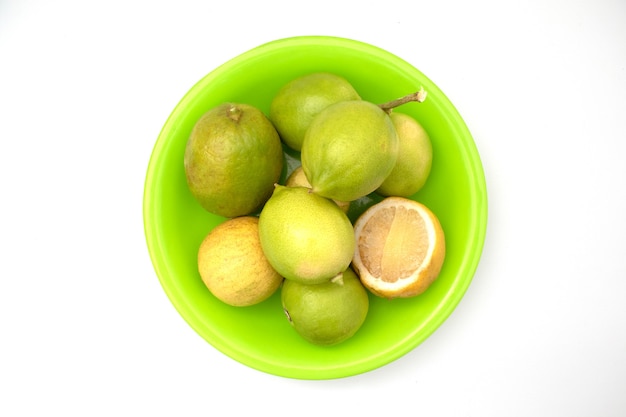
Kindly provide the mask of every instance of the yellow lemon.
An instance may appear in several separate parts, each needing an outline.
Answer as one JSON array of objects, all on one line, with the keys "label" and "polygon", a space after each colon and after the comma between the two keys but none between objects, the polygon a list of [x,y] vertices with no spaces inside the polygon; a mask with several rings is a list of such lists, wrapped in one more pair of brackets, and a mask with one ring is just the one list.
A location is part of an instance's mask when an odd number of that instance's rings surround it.
[{"label": "yellow lemon", "polygon": [[199,273],[205,285],[214,296],[227,304],[234,306],[250,306],[261,302],[270,297],[281,285],[283,277],[271,267],[264,254],[260,244],[258,228],[258,218],[253,216],[244,216],[227,220],[214,228],[205,238],[200,245],[197,258]]},{"label": "yellow lemon", "polygon": [[284,278],[310,284],[325,282],[346,270],[350,264],[355,247],[355,239],[352,225],[346,214],[332,201],[312,193],[306,188],[277,185],[274,192],[261,211],[259,218],[259,231],[261,246],[269,262]]}]

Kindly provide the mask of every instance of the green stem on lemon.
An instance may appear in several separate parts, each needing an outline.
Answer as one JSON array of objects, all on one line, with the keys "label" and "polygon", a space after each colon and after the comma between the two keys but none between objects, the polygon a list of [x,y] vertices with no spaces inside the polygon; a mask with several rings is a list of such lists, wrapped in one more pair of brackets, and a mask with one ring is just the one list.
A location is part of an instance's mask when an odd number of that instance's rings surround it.
[{"label": "green stem on lemon", "polygon": [[424,102],[427,96],[427,93],[422,86],[419,91],[412,93],[400,98],[379,105],[379,107],[388,113],[391,113],[392,109],[401,105],[411,102],[420,102],[418,103]]}]

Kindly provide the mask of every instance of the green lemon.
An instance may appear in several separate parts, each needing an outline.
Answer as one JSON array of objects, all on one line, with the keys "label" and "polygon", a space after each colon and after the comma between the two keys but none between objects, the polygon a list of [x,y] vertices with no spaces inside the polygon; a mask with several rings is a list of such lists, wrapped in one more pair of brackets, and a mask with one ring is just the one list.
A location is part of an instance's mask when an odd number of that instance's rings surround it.
[{"label": "green lemon", "polygon": [[312,193],[306,188],[277,185],[272,195],[263,208],[259,216],[259,235],[262,248],[269,262],[281,275],[287,279],[311,284],[325,282],[344,271],[350,264],[356,245],[352,224],[345,213],[332,201]]},{"label": "green lemon", "polygon": [[428,134],[418,121],[408,114],[394,112],[389,115],[396,129],[399,139],[399,149],[397,161],[393,169],[377,190],[378,193],[384,196],[393,196],[410,197],[421,189],[427,181],[431,170],[433,155],[432,143]]},{"label": "green lemon", "polygon": [[234,103],[224,103],[206,112],[195,124],[186,145],[184,156],[184,168],[189,189],[198,202],[209,212],[226,217],[235,217],[252,213],[261,207],[272,193],[275,182],[279,180],[284,162],[281,142],[278,133],[267,117],[258,109],[250,105]]},{"label": "green lemon", "polygon": [[335,74],[323,72],[317,72],[298,77],[284,85],[273,98],[270,107],[269,117],[275,126],[285,144],[296,151],[300,151],[305,133],[314,116],[329,105],[343,100],[359,100],[360,96],[349,82],[342,77]]},{"label": "green lemon", "polygon": [[286,316],[292,326],[298,334],[311,343],[319,345],[333,345],[343,342],[351,337],[360,329],[366,318],[369,308],[369,301],[367,291],[352,270],[348,268],[340,279],[333,280],[323,284],[309,285],[291,281],[285,281],[281,290],[281,302]]},{"label": "green lemon", "polygon": [[364,100],[336,102],[322,110],[313,120],[306,133],[301,152],[302,167],[312,187],[313,192],[322,196],[339,201],[353,201],[376,190],[393,169],[397,158],[399,142],[395,128],[388,114],[377,105]]}]

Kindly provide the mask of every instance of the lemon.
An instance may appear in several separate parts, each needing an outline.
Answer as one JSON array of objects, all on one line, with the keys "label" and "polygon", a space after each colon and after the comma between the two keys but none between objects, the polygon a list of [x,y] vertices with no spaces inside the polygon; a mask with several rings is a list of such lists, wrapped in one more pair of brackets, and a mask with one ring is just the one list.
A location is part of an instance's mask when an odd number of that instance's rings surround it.
[{"label": "lemon", "polygon": [[356,221],[354,227],[357,244],[352,265],[364,286],[373,293],[384,298],[413,297],[426,291],[439,275],[445,259],[445,236],[441,225],[435,214],[423,204],[403,197],[388,197],[368,208]]},{"label": "lemon", "polygon": [[298,77],[284,85],[274,97],[271,103],[269,117],[275,126],[285,144],[296,151],[300,151],[305,133],[314,116],[330,104],[345,100],[358,100],[360,96],[349,82],[341,76],[325,72],[315,72]]},{"label": "lemon", "polygon": [[260,208],[272,193],[274,184],[281,176],[283,164],[283,153],[280,138],[274,126],[260,110],[247,104],[224,103],[206,112],[195,124],[186,145],[184,160],[185,174],[190,191],[200,204],[208,211],[224,217],[234,217],[251,214]]},{"label": "lemon", "polygon": [[199,247],[197,259],[199,272],[202,280],[211,293],[217,298],[223,302],[230,305],[240,307],[253,305],[261,302],[270,297],[281,285],[283,278],[272,268],[261,249],[258,230],[258,218],[253,216],[243,216],[229,219],[215,227],[205,238]]},{"label": "lemon", "polygon": [[301,152],[302,166],[314,192],[322,196],[339,201],[353,201],[376,190],[390,173],[397,160],[399,141],[395,128],[388,114],[375,104],[362,100],[357,101],[344,101],[330,105],[320,112],[313,120],[306,133]]},{"label": "lemon", "polygon": [[[308,180],[301,165],[292,171],[292,173],[288,176],[286,180],[285,185],[290,187],[297,186],[311,188],[311,185]],[[346,214],[350,206],[350,202],[333,200]]]},{"label": "lemon", "polygon": [[312,193],[306,188],[277,185],[272,195],[263,208],[259,216],[259,231],[261,246],[269,262],[284,278],[310,284],[325,282],[343,272],[350,264],[355,247],[355,239],[352,225],[346,214],[332,201]]},{"label": "lemon", "polygon": [[433,153],[432,144],[428,134],[419,122],[409,115],[394,111],[389,115],[396,129],[399,140],[399,149],[397,161],[391,172],[376,191],[383,196],[393,196],[410,197],[421,189],[427,181],[432,167]]},{"label": "lemon", "polygon": [[367,292],[353,271],[349,267],[343,274],[341,279],[333,280],[323,284],[309,285],[286,280],[281,290],[281,300],[284,312],[291,325],[301,337],[313,344],[329,346],[343,342],[355,335],[365,322],[369,308],[369,301]]}]

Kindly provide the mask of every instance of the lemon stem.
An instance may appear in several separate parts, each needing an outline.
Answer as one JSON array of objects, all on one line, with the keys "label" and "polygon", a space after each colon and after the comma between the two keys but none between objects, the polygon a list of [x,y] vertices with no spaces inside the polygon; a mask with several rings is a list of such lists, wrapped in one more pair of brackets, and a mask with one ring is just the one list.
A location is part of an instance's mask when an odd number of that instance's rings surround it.
[{"label": "lemon stem", "polygon": [[379,105],[379,107],[389,114],[394,108],[407,103],[412,102],[417,102],[421,103],[425,101],[427,94],[423,87],[420,87],[420,90],[397,99]]},{"label": "lemon stem", "polygon": [[240,107],[233,105],[227,109],[227,115],[229,118],[235,122],[238,122],[242,115],[243,111]]},{"label": "lemon stem", "polygon": [[343,273],[340,273],[334,277],[329,281],[335,284],[343,286],[344,282],[343,277]]}]

